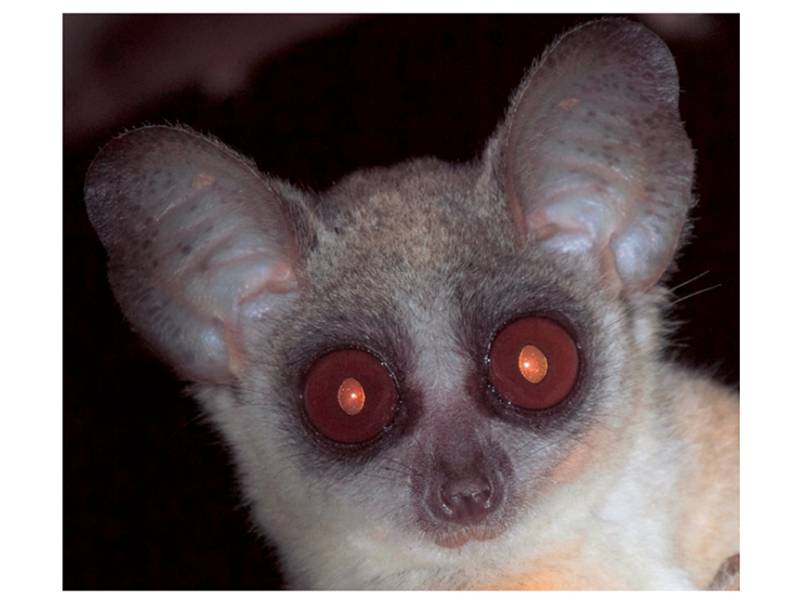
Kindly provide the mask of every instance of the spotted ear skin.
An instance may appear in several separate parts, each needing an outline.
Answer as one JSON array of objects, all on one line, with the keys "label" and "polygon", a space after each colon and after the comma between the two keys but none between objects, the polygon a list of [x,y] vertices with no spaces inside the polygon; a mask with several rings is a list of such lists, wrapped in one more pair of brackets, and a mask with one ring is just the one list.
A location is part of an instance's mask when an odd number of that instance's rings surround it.
[{"label": "spotted ear skin", "polygon": [[110,282],[115,296],[133,327],[186,379],[217,383],[231,382],[240,372],[243,361],[241,336],[245,323],[292,298],[297,288],[296,245],[283,201],[270,182],[250,162],[217,141],[186,128],[155,126],[130,131],[108,143],[93,161],[86,178],[85,199],[89,217],[108,253]]},{"label": "spotted ear skin", "polygon": [[623,19],[605,19],[581,26],[559,38],[530,71],[516,94],[504,124],[501,162],[504,191],[522,241],[535,239],[547,248],[562,253],[596,255],[603,271],[618,287],[631,291],[645,290],[654,285],[671,262],[692,200],[694,154],[678,112],[679,85],[674,59],[662,40],[642,25]]}]

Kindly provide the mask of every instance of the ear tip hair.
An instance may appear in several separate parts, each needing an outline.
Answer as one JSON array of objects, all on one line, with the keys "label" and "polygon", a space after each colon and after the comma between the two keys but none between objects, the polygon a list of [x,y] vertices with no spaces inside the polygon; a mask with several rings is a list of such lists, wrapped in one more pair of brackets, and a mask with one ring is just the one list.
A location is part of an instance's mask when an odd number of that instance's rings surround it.
[{"label": "ear tip hair", "polygon": [[633,19],[620,17],[607,17],[582,23],[562,34],[548,50],[546,56],[563,44],[578,44],[582,46],[590,44],[592,40],[599,39],[606,42],[619,42],[622,48],[637,51],[641,54],[648,54],[647,59],[656,58],[673,59],[669,49],[662,37],[644,23]]}]

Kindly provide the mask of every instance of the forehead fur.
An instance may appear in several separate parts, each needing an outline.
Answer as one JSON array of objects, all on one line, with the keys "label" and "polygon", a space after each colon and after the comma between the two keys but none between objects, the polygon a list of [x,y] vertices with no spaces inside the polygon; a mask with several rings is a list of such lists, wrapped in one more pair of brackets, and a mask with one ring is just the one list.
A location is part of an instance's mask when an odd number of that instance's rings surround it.
[{"label": "forehead fur", "polygon": [[323,227],[318,235],[322,253],[313,255],[311,270],[326,271],[326,265],[342,265],[349,256],[367,269],[393,262],[396,270],[428,273],[436,267],[449,267],[461,260],[462,243],[473,240],[478,244],[511,245],[511,228],[502,197],[481,198],[478,188],[479,166],[455,166],[431,159],[410,161],[390,168],[378,168],[349,176],[332,189],[317,208]]}]

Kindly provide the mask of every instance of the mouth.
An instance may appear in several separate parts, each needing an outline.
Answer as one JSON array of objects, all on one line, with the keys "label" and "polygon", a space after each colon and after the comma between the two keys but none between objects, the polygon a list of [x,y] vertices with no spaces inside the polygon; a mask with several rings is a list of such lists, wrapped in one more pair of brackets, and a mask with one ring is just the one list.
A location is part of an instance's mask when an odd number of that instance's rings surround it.
[{"label": "mouth", "polygon": [[487,526],[470,526],[444,530],[431,537],[438,546],[449,549],[454,549],[459,548],[471,541],[485,541],[497,538],[502,533],[502,527],[497,529]]}]

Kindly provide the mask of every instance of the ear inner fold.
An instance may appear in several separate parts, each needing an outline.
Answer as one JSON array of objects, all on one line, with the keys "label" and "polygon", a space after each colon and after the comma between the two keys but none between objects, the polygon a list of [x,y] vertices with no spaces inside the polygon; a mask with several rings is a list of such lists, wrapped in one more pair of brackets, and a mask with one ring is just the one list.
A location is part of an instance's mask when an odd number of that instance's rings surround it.
[{"label": "ear inner fold", "polygon": [[124,134],[107,145],[95,159],[87,175],[85,193],[88,214],[108,252],[110,280],[115,295],[131,324],[187,379],[227,383],[237,375],[242,363],[242,331],[244,323],[283,304],[296,289],[295,244],[281,199],[250,163],[218,142],[185,128],[147,127]]},{"label": "ear inner fold", "polygon": [[642,290],[654,285],[672,259],[691,199],[693,151],[679,118],[677,73],[670,51],[658,37],[640,24],[621,19],[608,19],[585,25],[564,35],[532,70],[516,95],[509,114],[504,145],[504,188],[510,207],[525,239],[538,239],[546,248],[563,253],[596,255],[610,278],[628,290]]}]

